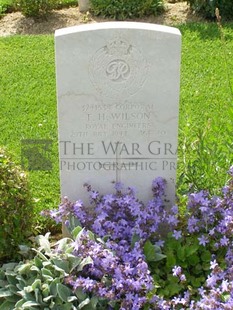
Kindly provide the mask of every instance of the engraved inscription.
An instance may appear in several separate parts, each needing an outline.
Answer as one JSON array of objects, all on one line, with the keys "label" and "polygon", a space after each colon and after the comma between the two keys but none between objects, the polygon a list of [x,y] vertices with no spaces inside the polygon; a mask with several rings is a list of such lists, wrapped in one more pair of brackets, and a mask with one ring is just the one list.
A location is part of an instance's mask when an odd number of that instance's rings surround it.
[{"label": "engraved inscription", "polygon": [[102,101],[98,101],[94,103],[83,104],[82,109],[83,115],[82,119],[84,120],[82,127],[80,127],[81,131],[72,131],[70,137],[82,138],[93,137],[103,138],[116,137],[121,138],[128,137],[132,134],[149,139],[155,135],[158,136],[167,136],[167,131],[159,129],[157,120],[158,118],[158,112],[154,103],[145,103],[138,101],[131,101],[126,100],[122,101],[118,101],[111,105]]},{"label": "engraved inscription", "polygon": [[121,82],[128,79],[130,74],[130,70],[129,66],[125,61],[121,60],[114,60],[109,63],[107,67],[106,72],[107,75],[112,81]]},{"label": "engraved inscription", "polygon": [[121,37],[118,36],[94,53],[89,63],[89,75],[91,82],[99,94],[103,97],[114,99],[125,99],[139,91],[143,86],[147,77],[148,67],[148,63],[141,53],[138,48],[137,48]]}]

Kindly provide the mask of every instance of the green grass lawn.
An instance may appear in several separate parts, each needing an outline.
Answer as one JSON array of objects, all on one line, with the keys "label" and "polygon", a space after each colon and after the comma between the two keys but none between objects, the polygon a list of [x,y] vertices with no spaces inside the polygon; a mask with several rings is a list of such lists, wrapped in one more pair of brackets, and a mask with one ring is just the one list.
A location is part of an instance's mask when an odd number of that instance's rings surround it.
[{"label": "green grass lawn", "polygon": [[50,171],[31,171],[29,175],[33,195],[36,200],[36,209],[41,210],[48,207],[52,208],[58,205],[59,199],[59,176],[57,146],[57,123],[56,100],[55,70],[54,59],[54,45],[53,36],[15,36],[15,37],[0,38],[0,48],[2,59],[0,66],[0,103],[0,116],[1,114],[0,125],[1,130],[0,137],[1,145],[7,146],[9,150],[14,152],[16,161],[21,162],[21,140],[28,139],[47,139],[53,141],[53,147],[51,151],[51,159],[53,163],[53,169]]},{"label": "green grass lawn", "polygon": [[[187,192],[191,183],[194,189],[199,188],[208,188],[214,192],[226,182],[226,171],[233,162],[233,103],[232,92],[233,64],[233,24],[224,24],[225,43],[221,41],[218,29],[215,24],[200,23],[179,26],[183,36],[182,55],[179,137],[179,156],[178,177],[179,193]],[[53,35],[47,36],[17,36],[0,38],[0,52],[1,56],[0,69],[0,144],[6,146],[14,155],[15,160],[20,163],[21,157],[21,140],[28,139],[45,139],[53,141],[50,155],[53,165],[52,171],[33,171],[29,172],[29,178],[37,212],[46,208],[55,208],[59,202],[59,176],[57,142],[57,125],[54,44]],[[43,221],[38,222],[43,227]]]},{"label": "green grass lawn", "polygon": [[180,181],[187,187],[187,183],[192,183],[194,188],[205,188],[209,189],[213,192],[223,185],[227,178],[226,171],[233,162],[233,138],[232,134],[233,130],[233,57],[232,53],[233,49],[233,24],[225,24],[224,29],[225,41],[221,40],[221,37],[217,25],[200,23],[180,27],[183,36],[181,78],[180,124],[179,125],[179,160],[178,177],[184,173],[184,178],[180,177]]}]

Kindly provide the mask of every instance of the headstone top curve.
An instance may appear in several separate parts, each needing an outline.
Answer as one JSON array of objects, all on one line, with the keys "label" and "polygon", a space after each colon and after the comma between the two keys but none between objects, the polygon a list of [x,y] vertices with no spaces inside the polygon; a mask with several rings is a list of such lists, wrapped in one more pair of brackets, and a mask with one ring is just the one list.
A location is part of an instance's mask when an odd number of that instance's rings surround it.
[{"label": "headstone top curve", "polygon": [[65,28],[57,29],[55,32],[55,37],[72,34],[75,33],[89,31],[102,30],[117,29],[125,29],[146,30],[150,30],[159,32],[168,33],[174,35],[181,36],[180,30],[178,28],[167,26],[149,23],[135,22],[103,22],[99,23],[96,23],[79,25]]}]

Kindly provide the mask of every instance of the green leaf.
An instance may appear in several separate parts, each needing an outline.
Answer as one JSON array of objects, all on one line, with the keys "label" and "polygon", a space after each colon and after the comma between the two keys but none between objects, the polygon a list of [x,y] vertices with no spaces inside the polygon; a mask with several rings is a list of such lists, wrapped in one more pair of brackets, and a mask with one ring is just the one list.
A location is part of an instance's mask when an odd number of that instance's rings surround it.
[{"label": "green leaf", "polygon": [[36,279],[31,286],[32,286],[32,289],[35,290],[37,288],[41,288],[41,280],[40,279]]},{"label": "green leaf", "polygon": [[[16,286],[14,285],[8,285],[6,288],[10,290],[14,295],[17,294],[18,290]],[[9,300],[11,299],[6,298]]]},{"label": "green leaf", "polygon": [[187,245],[185,249],[186,253],[186,256],[190,256],[197,252],[199,248],[199,245],[197,244],[193,244],[195,245],[191,245],[187,247]]},{"label": "green leaf", "polygon": [[74,241],[70,238],[63,238],[56,243],[58,253],[59,252],[64,252],[66,253],[70,246],[70,242],[72,242]]},{"label": "green leaf", "polygon": [[32,263],[24,263],[26,264],[18,265],[16,268],[17,272],[20,274],[28,274],[30,272],[31,264]]},{"label": "green leaf", "polygon": [[29,293],[33,291],[32,286],[25,286],[24,288],[24,292]]},{"label": "green leaf", "polygon": [[155,252],[158,253],[162,253],[161,248],[160,246],[154,245]]},{"label": "green leaf", "polygon": [[176,295],[177,294],[181,291],[182,287],[182,286],[177,283],[172,283],[168,285],[167,288],[169,290],[170,296]]},{"label": "green leaf", "polygon": [[93,232],[92,231],[88,231],[89,238],[94,241],[95,241],[95,236]]},{"label": "green leaf", "polygon": [[211,259],[211,253],[209,251],[205,251],[201,254],[201,258],[203,262],[208,262],[209,263]]},{"label": "green leaf", "polygon": [[89,257],[84,258],[80,263],[78,266],[77,271],[82,271],[84,267],[85,266],[93,263],[93,262],[92,258],[88,256]]},{"label": "green leaf", "polygon": [[152,243],[148,240],[147,240],[144,246],[143,250],[146,257],[146,259],[148,262],[152,262],[155,261],[156,255],[155,249]]},{"label": "green leaf", "polygon": [[81,288],[77,288],[79,289],[76,289],[75,293],[79,300],[81,301],[85,300],[85,299],[87,295],[86,292],[85,294]]},{"label": "green leaf", "polygon": [[41,305],[42,304],[42,300],[41,289],[37,288],[36,287],[34,291],[36,302],[37,302]]},{"label": "green leaf", "polygon": [[72,303],[72,302],[77,300],[77,297],[75,296],[69,296],[67,299],[68,302]]},{"label": "green leaf", "polygon": [[79,257],[74,257],[76,256],[72,257],[71,262],[71,268],[70,272],[71,272],[81,263],[82,259]]},{"label": "green leaf", "polygon": [[72,233],[73,236],[73,230],[77,227],[81,227],[81,224],[79,220],[75,217],[71,215],[69,217],[69,226],[68,228]]},{"label": "green leaf", "polygon": [[21,299],[15,304],[15,309],[21,309],[21,307],[24,303],[24,301],[25,300]]},{"label": "green leaf", "polygon": [[37,256],[35,256],[34,261],[35,266],[39,268],[40,269],[43,267],[41,259]]},{"label": "green leaf", "polygon": [[[7,283],[8,282],[4,280],[0,280],[0,288],[5,288],[5,287]],[[16,282],[17,284],[17,281]]]},{"label": "green leaf", "polygon": [[167,257],[166,256],[166,255],[158,253],[155,253],[155,257],[154,261],[157,262]]},{"label": "green leaf", "polygon": [[27,257],[28,256],[30,251],[30,247],[29,247],[25,245],[19,245],[19,249],[20,249],[19,253],[24,256]]},{"label": "green leaf", "polygon": [[51,296],[48,296],[44,298],[43,299],[44,302],[48,303],[48,302],[56,296],[53,295],[49,295]]},{"label": "green leaf", "polygon": [[57,286],[57,290],[58,294],[62,301],[67,302],[67,298],[71,295],[71,290],[66,286],[60,283],[58,283]]},{"label": "green leaf", "polygon": [[161,260],[165,258],[167,256],[161,253],[161,248],[152,244],[149,240],[145,243],[144,248],[144,253],[148,262],[156,262]]},{"label": "green leaf", "polygon": [[171,250],[177,250],[177,247],[179,243],[178,244],[178,240],[175,239],[172,235],[172,233],[167,234],[169,235],[169,239],[166,241],[167,247]]},{"label": "green leaf", "polygon": [[79,233],[83,231],[83,228],[79,226],[75,227],[72,231],[72,235],[76,240],[76,238],[79,234]]},{"label": "green leaf", "polygon": [[[1,281],[5,279],[5,273],[0,267],[0,283],[1,283]],[[1,284],[0,284],[0,285],[1,285]]]},{"label": "green leaf", "polygon": [[50,287],[50,293],[54,296],[56,297],[57,295],[57,284],[61,283],[59,282],[61,281],[57,278],[56,278],[51,282]]},{"label": "green leaf", "polygon": [[10,296],[14,295],[13,294],[9,289],[3,288],[1,289],[0,290],[0,298],[4,298]]},{"label": "green leaf", "polygon": [[40,306],[40,304],[35,301],[27,301],[20,306],[24,308],[29,308],[35,306]]},{"label": "green leaf", "polygon": [[59,267],[59,271],[60,270],[66,271],[64,272],[68,274],[69,272],[69,262],[64,260],[56,259],[54,259],[52,260],[54,264],[58,267]]},{"label": "green leaf", "polygon": [[47,284],[49,283],[43,283],[41,287],[42,291],[43,297],[45,297],[49,296],[50,292],[50,287],[51,283]]},{"label": "green leaf", "polygon": [[109,235],[106,235],[101,238],[97,238],[97,241],[101,243],[101,244],[105,244],[109,239],[111,236],[112,235],[107,234]]},{"label": "green leaf", "polygon": [[14,307],[14,303],[7,301],[3,302],[0,306],[0,310],[7,310],[16,309]]},{"label": "green leaf", "polygon": [[68,276],[68,273],[67,273],[61,268],[55,265],[54,266],[53,265],[54,269],[60,273],[60,275],[64,277],[64,276]]},{"label": "green leaf", "polygon": [[200,261],[199,256],[195,254],[196,255],[194,255],[187,257],[187,260],[190,265],[193,266],[197,265]]},{"label": "green leaf", "polygon": [[35,271],[38,275],[40,272],[40,268],[36,267],[37,266],[32,266],[30,269],[30,271]]},{"label": "green leaf", "polygon": [[16,285],[17,281],[18,282],[15,276],[10,275],[6,275],[6,276],[8,283],[13,284],[11,285]]},{"label": "green leaf", "polygon": [[228,293],[223,293],[221,296],[221,300],[225,303],[229,300],[230,296],[230,294]]},{"label": "green leaf", "polygon": [[23,289],[27,284],[25,280],[20,276],[20,275],[16,277],[18,281],[19,282],[15,285],[21,289]]},{"label": "green leaf", "polygon": [[[200,264],[195,265],[192,269],[192,270],[195,275],[198,275],[203,273],[203,266]],[[209,269],[209,263],[208,265],[208,271]]]},{"label": "green leaf", "polygon": [[54,309],[57,310],[72,310],[77,308],[73,308],[72,304],[70,303],[66,303],[58,306],[56,305]]},{"label": "green leaf", "polygon": [[175,256],[173,251],[171,250],[169,250],[166,254],[167,258],[166,256],[166,265],[169,270],[175,266],[176,264],[176,256]]},{"label": "green leaf", "polygon": [[35,252],[36,252],[39,257],[44,261],[49,261],[49,259],[42,253],[38,250],[34,248],[31,249]]},{"label": "green leaf", "polygon": [[98,299],[99,301],[98,297],[94,296],[91,298],[91,304],[94,309],[96,309],[97,303],[98,305]]},{"label": "green leaf", "polygon": [[202,281],[201,280],[203,279],[195,277],[191,277],[190,280],[193,287],[196,288],[200,287],[202,285]]},{"label": "green leaf", "polygon": [[46,278],[46,281],[52,282],[54,277],[54,276],[51,272],[51,271],[46,268],[42,268],[41,270],[42,276],[45,280]]},{"label": "green leaf", "polygon": [[1,268],[2,270],[7,271],[13,271],[14,269],[18,264],[19,263],[6,263],[8,264],[3,264],[3,266]]},{"label": "green leaf", "polygon": [[78,309],[82,309],[82,308],[90,303],[90,299],[88,298],[87,298],[79,304],[77,308]]},{"label": "green leaf", "polygon": [[41,235],[37,236],[36,239],[36,240],[39,244],[40,248],[40,250],[44,250],[46,252],[44,253],[49,253],[51,252],[50,243],[48,239],[50,234],[51,233],[47,233],[45,236]]}]

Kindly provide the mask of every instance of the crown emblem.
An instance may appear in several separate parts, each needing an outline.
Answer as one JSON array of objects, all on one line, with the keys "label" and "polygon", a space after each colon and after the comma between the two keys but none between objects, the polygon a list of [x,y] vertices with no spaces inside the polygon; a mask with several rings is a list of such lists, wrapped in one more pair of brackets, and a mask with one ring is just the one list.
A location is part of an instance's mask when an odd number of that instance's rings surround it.
[{"label": "crown emblem", "polygon": [[107,46],[108,54],[110,55],[121,56],[125,55],[129,53],[130,46],[127,42],[122,39],[118,38],[110,42],[109,43]]}]

